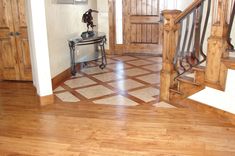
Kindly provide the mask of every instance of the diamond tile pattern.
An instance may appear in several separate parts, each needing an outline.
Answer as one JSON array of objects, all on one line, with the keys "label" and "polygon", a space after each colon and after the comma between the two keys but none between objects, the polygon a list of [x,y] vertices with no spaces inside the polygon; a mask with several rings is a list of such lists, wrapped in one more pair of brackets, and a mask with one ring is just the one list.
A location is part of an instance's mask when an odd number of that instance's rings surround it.
[{"label": "diamond tile pattern", "polygon": [[109,73],[101,74],[93,76],[95,78],[103,82],[111,81],[120,79],[124,78],[122,77],[124,76],[113,72],[111,73]]},{"label": "diamond tile pattern", "polygon": [[120,90],[127,91],[127,90],[136,88],[144,86],[145,85],[134,80],[128,79],[126,80],[124,80],[116,81],[108,84],[111,86]]},{"label": "diamond tile pattern", "polygon": [[76,102],[80,101],[78,98],[69,92],[66,91],[66,92],[55,94],[56,96],[57,97],[61,100],[65,102]]},{"label": "diamond tile pattern", "polygon": [[153,97],[159,95],[159,90],[155,88],[151,87],[147,88],[146,88],[134,91],[127,93],[129,94],[146,102],[147,102],[153,101],[157,98]]},{"label": "diamond tile pattern", "polygon": [[68,80],[64,83],[71,88],[75,88],[87,86],[91,85],[96,84],[96,82],[86,77],[83,77],[79,78]]},{"label": "diamond tile pattern", "polygon": [[94,86],[81,89],[75,90],[79,93],[89,99],[97,97],[99,97],[110,94],[114,93],[113,91],[101,85],[96,85],[98,86]]},{"label": "diamond tile pattern", "polygon": [[119,95],[115,96],[107,98],[106,98],[99,100],[94,101],[94,103],[99,104],[115,105],[131,106],[137,106],[138,104],[138,103],[131,100],[123,96]]},{"label": "diamond tile pattern", "polygon": [[149,73],[150,72],[143,69],[135,68],[131,69],[128,69],[122,72],[126,75],[129,76],[134,76],[141,75]]},{"label": "diamond tile pattern", "polygon": [[150,61],[142,60],[136,60],[134,61],[130,61],[127,63],[133,65],[138,66],[150,64],[152,63]]},{"label": "diamond tile pattern", "polygon": [[97,66],[95,62],[91,62],[78,73],[76,77],[72,77],[64,82],[57,88],[54,90],[57,100],[68,102],[73,102],[77,104],[85,104],[89,103],[96,104],[112,105],[125,106],[135,106],[147,104],[158,108],[167,107],[165,108],[170,108],[175,107],[167,104],[157,103],[159,98],[160,74],[162,59],[161,57],[145,56],[127,56],[107,55],[108,63],[105,69],[101,69]]},{"label": "diamond tile pattern", "polygon": [[153,84],[160,83],[160,74],[156,73],[157,74],[151,74],[139,77],[135,78],[141,80],[148,83]]}]

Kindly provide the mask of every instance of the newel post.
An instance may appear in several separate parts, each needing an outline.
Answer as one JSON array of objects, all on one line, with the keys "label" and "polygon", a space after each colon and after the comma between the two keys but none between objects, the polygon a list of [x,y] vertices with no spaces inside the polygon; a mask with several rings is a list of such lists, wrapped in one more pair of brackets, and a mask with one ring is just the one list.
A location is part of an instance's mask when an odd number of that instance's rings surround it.
[{"label": "newel post", "polygon": [[160,83],[161,84],[160,89],[160,100],[167,101],[171,100],[170,99],[170,88],[174,86],[174,79],[176,75],[176,72],[174,68],[173,62],[177,44],[178,36],[179,25],[174,23],[177,16],[182,12],[178,10],[166,10],[162,12],[162,14],[164,18],[164,24],[163,29],[164,33],[163,42],[163,63],[161,72]]},{"label": "newel post", "polygon": [[218,4],[213,7],[218,7],[217,11],[214,12],[213,17],[213,23],[211,33],[211,35],[208,40],[207,62],[205,77],[205,81],[207,85],[224,91],[225,87],[227,73],[227,69],[223,63],[221,62],[222,58],[228,56],[228,51],[227,53],[228,46],[227,42],[228,28],[227,15],[228,5],[228,1],[226,0],[218,0]]}]

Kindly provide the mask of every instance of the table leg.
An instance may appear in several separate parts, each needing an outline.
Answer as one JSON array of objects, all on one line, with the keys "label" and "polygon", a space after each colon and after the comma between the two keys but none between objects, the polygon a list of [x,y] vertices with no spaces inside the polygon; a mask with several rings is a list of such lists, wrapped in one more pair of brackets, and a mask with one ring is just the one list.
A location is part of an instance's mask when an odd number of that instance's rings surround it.
[{"label": "table leg", "polygon": [[77,71],[76,70],[75,56],[75,46],[73,44],[69,44],[70,49],[71,63],[71,73],[74,77],[75,76]]},{"label": "table leg", "polygon": [[104,69],[106,66],[107,62],[105,52],[104,46],[104,42],[103,40],[100,44],[101,53],[102,59],[102,64],[100,66],[101,69]]}]

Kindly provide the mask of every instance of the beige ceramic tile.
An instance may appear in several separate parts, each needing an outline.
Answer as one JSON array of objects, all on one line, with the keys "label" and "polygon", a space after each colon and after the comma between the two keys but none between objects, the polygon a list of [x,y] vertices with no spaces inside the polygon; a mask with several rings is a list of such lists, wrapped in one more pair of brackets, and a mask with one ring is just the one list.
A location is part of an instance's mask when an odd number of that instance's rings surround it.
[{"label": "beige ceramic tile", "polygon": [[138,77],[135,78],[141,80],[150,84],[155,84],[160,83],[160,74],[151,74],[147,75]]},{"label": "beige ceramic tile", "polygon": [[107,95],[114,93],[113,91],[101,85],[96,85],[98,86],[94,86],[86,88],[76,90],[78,93],[89,99],[94,98],[95,98]]},{"label": "beige ceramic tile", "polygon": [[114,80],[123,79],[124,76],[122,74],[110,73],[103,73],[105,74],[101,74],[93,76],[95,78],[103,82],[113,81]]},{"label": "beige ceramic tile", "polygon": [[153,71],[154,72],[160,72],[162,68],[162,65],[160,64],[155,64],[151,65],[143,66],[142,68]]},{"label": "beige ceramic tile", "polygon": [[124,74],[128,76],[135,76],[140,75],[147,74],[150,72],[142,69],[137,68],[133,68],[131,69],[127,69],[123,71],[123,75]]},{"label": "beige ceramic tile", "polygon": [[134,61],[128,61],[127,63],[132,65],[139,66],[150,64],[153,62],[142,60],[136,60]]},{"label": "beige ceramic tile", "polygon": [[96,84],[96,82],[86,77],[83,77],[79,78],[68,80],[64,83],[71,88],[75,88],[82,87],[90,85]]},{"label": "beige ceramic tile", "polygon": [[152,57],[147,59],[150,60],[154,62],[161,63],[162,61],[162,57]]},{"label": "beige ceramic tile", "polygon": [[176,108],[176,107],[165,102],[159,102],[159,103],[152,105],[158,108]]},{"label": "beige ceramic tile", "polygon": [[95,104],[102,104],[111,105],[115,105],[130,106],[136,106],[139,104],[123,96],[119,95],[116,96],[115,96],[107,98],[94,101]]},{"label": "beige ceramic tile", "polygon": [[114,60],[112,60],[114,59],[107,58],[107,64],[112,64],[118,62]]},{"label": "beige ceramic tile", "polygon": [[54,88],[54,92],[64,91],[65,89],[61,86],[57,87],[55,90]]},{"label": "beige ceramic tile", "polygon": [[159,95],[159,90],[155,88],[149,87],[150,88],[146,88],[134,91],[129,92],[127,93],[133,96],[146,102],[149,102],[155,100],[157,99],[153,97]]},{"label": "beige ceramic tile", "polygon": [[114,70],[121,70],[132,67],[132,66],[122,63],[123,62],[119,62],[115,64],[109,64],[108,63],[107,68]]},{"label": "beige ceramic tile", "polygon": [[109,70],[105,68],[103,69],[102,69],[97,66],[95,67],[90,67],[84,68],[83,67],[82,72],[90,75],[93,74],[97,74],[102,73],[110,71]]},{"label": "beige ceramic tile", "polygon": [[129,56],[120,56],[112,58],[120,61],[128,61],[137,59],[137,58]]},{"label": "beige ceramic tile", "polygon": [[138,82],[130,79],[126,80],[122,80],[111,83],[108,84],[111,85],[111,86],[120,90],[126,91],[127,90],[136,88],[144,86],[144,84]]},{"label": "beige ceramic tile", "polygon": [[80,101],[78,98],[69,92],[65,92],[61,93],[55,94],[58,98],[64,102],[76,102]]}]

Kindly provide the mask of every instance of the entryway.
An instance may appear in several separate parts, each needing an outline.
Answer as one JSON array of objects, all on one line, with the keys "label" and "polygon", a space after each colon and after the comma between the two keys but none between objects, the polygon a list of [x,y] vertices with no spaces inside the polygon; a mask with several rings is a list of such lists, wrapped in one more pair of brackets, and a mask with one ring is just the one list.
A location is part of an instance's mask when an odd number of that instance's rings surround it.
[{"label": "entryway", "polygon": [[75,77],[71,77],[66,80],[58,87],[54,91],[56,98],[56,103],[84,104],[102,104],[106,105],[127,106],[152,106],[161,107],[174,108],[174,106],[165,104],[163,105],[156,105],[159,99],[160,77],[160,72],[162,64],[162,57],[144,56],[126,56],[108,55],[107,63],[108,62],[106,69],[102,70],[97,66],[95,62],[89,63],[88,67],[83,68]]},{"label": "entryway", "polygon": [[156,55],[161,54],[162,50],[162,24],[160,18],[160,0],[146,0],[142,1],[138,0],[125,0],[121,1],[117,0],[110,0],[109,3],[109,24],[110,32],[109,30],[110,38],[110,51],[115,54],[147,54]]}]

